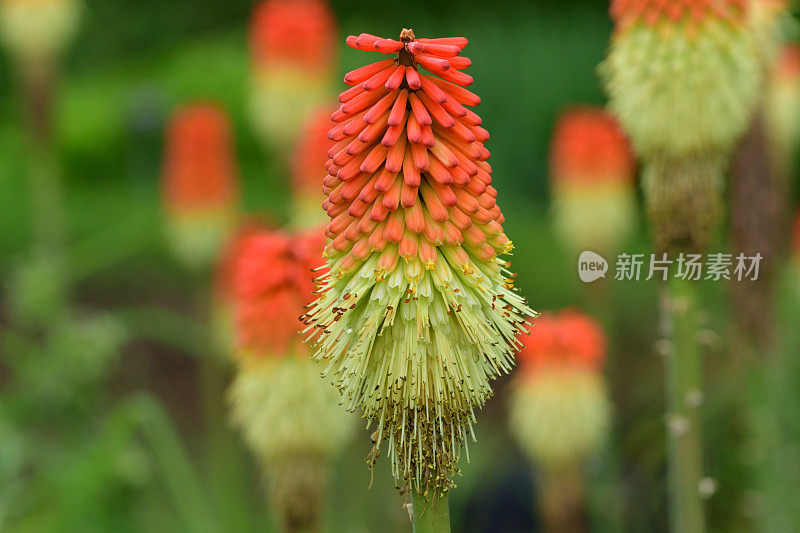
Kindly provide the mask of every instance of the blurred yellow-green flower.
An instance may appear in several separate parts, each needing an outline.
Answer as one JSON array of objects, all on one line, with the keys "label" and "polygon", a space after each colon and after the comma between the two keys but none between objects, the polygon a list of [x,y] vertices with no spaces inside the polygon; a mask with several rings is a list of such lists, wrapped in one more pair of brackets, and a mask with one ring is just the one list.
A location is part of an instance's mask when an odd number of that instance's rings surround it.
[{"label": "blurred yellow-green flower", "polygon": [[43,62],[51,61],[63,52],[76,34],[83,5],[79,0],[1,0],[0,5],[0,38],[18,62],[27,66],[39,65]]},{"label": "blurred yellow-green flower", "polygon": [[763,64],[768,67],[773,64],[782,44],[788,36],[791,23],[791,16],[789,9],[791,2],[787,0],[750,0],[750,22],[754,29],[758,43],[758,47]]},{"label": "blurred yellow-green flower", "polygon": [[771,70],[768,81],[765,107],[768,133],[777,150],[776,159],[778,164],[785,167],[790,166],[794,163],[795,151],[800,141],[800,46],[796,44],[787,44],[779,52]]},{"label": "blurred yellow-green flower", "polygon": [[608,56],[601,69],[610,99],[609,106],[629,135],[636,150],[644,158],[643,184],[657,249],[665,251],[674,248],[701,250],[707,247],[721,218],[722,208],[721,192],[723,175],[732,146],[748,125],[762,86],[762,71],[755,29],[748,19],[750,2],[745,0],[691,0],[683,2],[663,2],[659,0],[614,0],[610,6],[615,27]]},{"label": "blurred yellow-green flower", "polygon": [[566,311],[556,314],[544,313],[538,320],[519,355],[520,369],[514,381],[509,406],[509,427],[518,444],[531,460],[540,465],[556,468],[582,461],[598,451],[607,437],[611,408],[601,368],[605,354],[605,338],[598,324],[588,316],[572,311]]},{"label": "blurred yellow-green flower", "polygon": [[646,158],[656,156],[680,156],[689,153],[726,153],[747,125],[760,87],[759,66],[755,38],[747,18],[749,2],[742,0],[695,0],[669,3],[656,0],[614,0],[611,7],[615,28],[608,57],[602,68],[610,98],[610,107],[630,136],[638,152]]}]

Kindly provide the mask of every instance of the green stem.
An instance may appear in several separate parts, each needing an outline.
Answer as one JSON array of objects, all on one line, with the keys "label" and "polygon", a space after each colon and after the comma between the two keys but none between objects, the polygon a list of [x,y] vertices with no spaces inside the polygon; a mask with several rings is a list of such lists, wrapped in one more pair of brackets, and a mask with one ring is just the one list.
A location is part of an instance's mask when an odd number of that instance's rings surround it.
[{"label": "green stem", "polygon": [[667,292],[662,311],[671,348],[665,350],[666,370],[668,462],[671,531],[678,533],[700,533],[705,531],[705,518],[700,489],[703,467],[703,452],[701,420],[699,409],[703,399],[702,390],[703,362],[697,338],[697,293],[692,281],[672,277],[668,283]]},{"label": "green stem", "polygon": [[413,510],[413,533],[450,533],[449,503],[447,495],[440,495],[437,500],[426,501],[414,490],[412,494]]},{"label": "green stem", "polygon": [[543,523],[543,530],[550,533],[573,533],[587,531],[586,484],[580,461],[555,467],[541,467],[541,492],[538,496],[538,501]]},{"label": "green stem", "polygon": [[25,68],[21,70],[22,97],[26,115],[26,125],[29,138],[29,175],[30,197],[34,228],[38,244],[57,253],[62,253],[64,236],[64,221],[62,195],[62,186],[54,146],[52,131],[52,108],[54,88],[54,73],[51,67],[43,66],[39,68]]}]

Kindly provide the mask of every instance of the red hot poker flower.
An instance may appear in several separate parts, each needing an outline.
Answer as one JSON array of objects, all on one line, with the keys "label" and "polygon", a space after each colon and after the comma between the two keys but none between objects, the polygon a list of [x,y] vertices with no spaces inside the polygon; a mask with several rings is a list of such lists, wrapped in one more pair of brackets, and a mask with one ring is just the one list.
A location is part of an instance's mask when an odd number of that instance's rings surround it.
[{"label": "red hot poker flower", "polygon": [[250,30],[250,44],[255,62],[262,66],[269,66],[287,62],[301,65],[308,70],[327,70],[331,66],[335,52],[336,25],[328,4],[323,0],[269,0],[260,4],[255,11]]},{"label": "red hot poker flower", "polygon": [[550,153],[550,171],[554,227],[567,248],[575,252],[591,249],[604,253],[615,253],[635,228],[638,211],[633,183],[635,161],[629,142],[612,116],[603,109],[580,106],[569,109],[560,116],[556,125]]},{"label": "red hot poker flower", "polygon": [[560,468],[580,462],[600,448],[608,432],[611,407],[604,381],[599,369],[605,355],[605,339],[597,323],[589,317],[576,311],[564,311],[557,314],[546,313],[538,320],[519,355],[522,370],[513,383],[509,400],[509,429],[521,448],[533,461],[547,468]]},{"label": "red hot poker flower", "polygon": [[193,267],[207,267],[213,264],[221,246],[235,222],[239,188],[233,153],[231,127],[227,115],[214,104],[197,104],[182,108],[174,114],[167,129],[165,161],[163,171],[162,194],[167,218],[165,228],[169,243],[180,260]]},{"label": "red hot poker flower", "polygon": [[342,392],[348,409],[362,408],[367,418],[377,423],[373,459],[387,441],[393,473],[401,489],[414,489],[429,498],[449,490],[459,451],[474,420],[474,412],[491,394],[490,380],[510,369],[518,332],[532,312],[513,287],[513,276],[499,256],[513,249],[501,226],[504,219],[496,202],[486,146],[489,136],[471,107],[480,104],[480,98],[465,88],[473,79],[463,71],[471,61],[460,55],[468,40],[464,38],[416,39],[411,30],[403,30],[398,41],[367,34],[347,37],[349,47],[393,56],[349,72],[343,80],[351,87],[340,95],[329,138],[336,143],[330,151],[324,183],[325,209],[331,220],[326,232],[331,241],[325,253],[331,273],[320,278],[320,295],[305,318],[310,330],[320,331],[317,358],[330,361],[326,371]]},{"label": "red hot poker flower", "polygon": [[174,114],[167,129],[167,141],[164,174],[164,196],[168,209],[181,212],[213,210],[233,206],[238,193],[238,185],[232,150],[231,126],[227,115],[215,104],[196,104],[181,109]]}]

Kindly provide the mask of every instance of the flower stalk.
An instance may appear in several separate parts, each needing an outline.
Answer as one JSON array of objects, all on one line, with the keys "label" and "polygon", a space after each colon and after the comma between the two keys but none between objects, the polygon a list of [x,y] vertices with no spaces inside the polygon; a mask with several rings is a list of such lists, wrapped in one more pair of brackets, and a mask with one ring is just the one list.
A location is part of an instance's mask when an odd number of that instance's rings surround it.
[{"label": "flower stalk", "polygon": [[[740,0],[665,2],[650,0],[613,0],[610,8],[615,27],[608,56],[602,68],[612,111],[616,114],[644,162],[644,188],[654,241],[658,252],[703,252],[716,234],[723,211],[722,193],[725,172],[733,146],[748,126],[757,103],[762,80],[757,37],[749,21],[751,2]],[[700,492],[703,450],[699,408],[702,402],[702,356],[697,337],[697,311],[700,299],[690,281],[672,278],[664,289],[662,320],[667,339],[663,344],[666,361],[668,418],[669,492],[672,532],[702,532],[706,528]]]},{"label": "flower stalk", "polygon": [[412,495],[413,509],[412,513],[413,533],[448,533],[451,531],[450,524],[448,495],[443,495],[434,501],[429,501],[423,496],[416,491],[412,491]]},{"label": "flower stalk", "polygon": [[669,283],[662,303],[666,340],[664,353],[666,370],[667,414],[668,457],[669,465],[668,471],[671,500],[670,513],[672,530],[688,533],[697,533],[705,531],[704,507],[700,489],[703,472],[702,426],[700,409],[703,400],[702,383],[703,368],[701,351],[697,339],[698,296],[692,282],[673,277]]}]

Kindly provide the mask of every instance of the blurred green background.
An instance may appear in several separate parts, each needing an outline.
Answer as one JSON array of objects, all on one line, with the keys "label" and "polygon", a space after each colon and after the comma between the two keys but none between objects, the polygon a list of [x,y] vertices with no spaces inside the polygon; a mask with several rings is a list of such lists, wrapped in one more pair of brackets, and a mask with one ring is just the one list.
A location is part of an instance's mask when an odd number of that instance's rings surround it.
[{"label": "blurred green background", "polygon": [[[232,116],[246,210],[268,212],[277,221],[288,219],[288,178],[281,154],[265,153],[249,125],[245,98],[250,66],[246,28],[254,3],[241,0],[159,1],[87,0],[79,36],[64,60],[55,108],[55,139],[65,187],[69,271],[75,288],[71,296],[78,307],[112,313],[120,334],[57,339],[76,350],[90,339],[120,347],[108,360],[58,361],[7,326],[12,302],[0,303],[0,407],[0,531],[272,531],[257,468],[224,420],[224,383],[208,383],[197,363],[206,348],[197,320],[197,278],[170,258],[163,243],[159,192],[164,126],[171,111],[181,103],[207,99],[220,101]],[[605,53],[611,26],[605,2],[576,0],[498,1],[488,3],[431,1],[382,3],[332,2],[340,27],[340,74],[365,63],[363,53],[344,47],[344,36],[363,32],[391,36],[410,26],[418,36],[468,36],[474,92],[483,97],[478,111],[492,136],[488,144],[507,235],[515,241],[514,269],[519,272],[518,285],[537,310],[583,305],[602,319],[611,340],[607,369],[615,407],[614,430],[607,450],[590,465],[592,531],[665,531],[666,521],[662,365],[656,353],[657,289],[655,282],[613,282],[600,302],[588,298],[574,271],[574,261],[555,239],[548,217],[547,152],[555,118],[569,103],[604,104],[595,69]],[[752,458],[759,455],[758,444],[746,445],[752,415],[735,400],[764,391],[746,387],[729,361],[731,330],[724,283],[703,285],[711,303],[707,326],[714,340],[709,347],[706,466],[718,489],[709,501],[713,531],[748,531],[768,496],[753,488]],[[478,417],[477,439],[451,502],[454,531],[531,531],[540,527],[532,505],[537,479],[506,433],[504,402],[508,380],[502,379],[496,396]],[[9,281],[31,258],[30,196],[26,183],[26,142],[20,92],[9,57],[0,55],[0,280]],[[364,462],[370,440],[361,433],[336,464],[327,523],[331,531],[405,531],[410,528],[384,460],[379,461],[373,485]],[[796,460],[800,435],[800,363],[785,369],[784,419],[775,436]],[[781,294],[785,349],[793,355],[800,346],[796,325],[798,292],[792,277]],[[644,224],[625,251],[650,253]],[[800,492],[782,491],[786,502],[797,501]],[[788,463],[786,468],[800,474],[800,463]],[[221,377],[231,370],[220,364]]]}]

